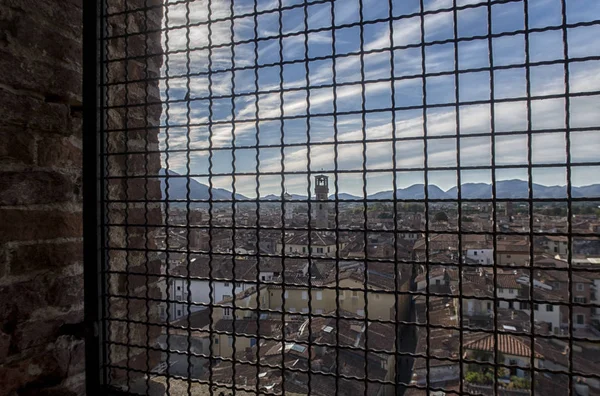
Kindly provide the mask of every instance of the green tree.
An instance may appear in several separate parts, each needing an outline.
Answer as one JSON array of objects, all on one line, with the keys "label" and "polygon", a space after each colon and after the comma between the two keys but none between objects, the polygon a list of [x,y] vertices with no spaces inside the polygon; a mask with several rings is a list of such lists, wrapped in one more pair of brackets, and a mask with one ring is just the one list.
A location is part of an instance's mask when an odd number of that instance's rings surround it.
[{"label": "green tree", "polygon": [[466,373],[465,377],[465,381],[470,383],[477,384],[484,384],[486,380],[484,375],[480,372],[475,371],[471,371]]},{"label": "green tree", "polygon": [[493,370],[489,369],[484,375],[484,379],[486,384],[493,384],[494,382],[494,378],[495,374]]},{"label": "green tree", "polygon": [[505,378],[509,377],[510,373],[510,371],[508,368],[504,367],[499,367],[498,370],[498,377],[501,378]]},{"label": "green tree", "polygon": [[530,389],[531,387],[531,381],[527,378],[523,378],[515,376],[510,377],[510,384],[509,382],[508,388],[513,389]]}]

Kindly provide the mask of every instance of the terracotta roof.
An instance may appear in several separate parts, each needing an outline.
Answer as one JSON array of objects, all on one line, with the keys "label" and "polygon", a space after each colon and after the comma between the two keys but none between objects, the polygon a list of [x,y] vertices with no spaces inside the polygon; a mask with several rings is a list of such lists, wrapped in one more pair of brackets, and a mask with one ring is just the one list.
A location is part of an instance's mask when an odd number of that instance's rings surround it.
[{"label": "terracotta roof", "polygon": [[[558,269],[554,270],[540,269],[535,272],[534,279],[546,283],[554,281],[555,282],[560,282],[569,283],[569,272],[566,268],[564,269]],[[594,283],[591,279],[581,276],[581,274],[576,272],[571,272],[571,281],[579,283]],[[587,276],[593,275],[595,273],[591,272]]]},{"label": "terracotta roof", "polygon": [[[516,356],[531,357],[531,347],[520,337],[514,336],[510,334],[497,334],[498,344],[498,351],[504,354]],[[489,334],[467,343],[464,345],[464,349],[476,350],[493,352],[495,349],[495,341],[494,334]],[[543,358],[543,356],[539,353],[535,351],[535,358]]]},{"label": "terracotta roof", "polygon": [[187,263],[182,261],[181,265],[171,269],[170,272],[173,275],[177,275],[195,277],[207,279],[217,279],[230,280],[234,278],[235,271],[235,280],[240,281],[244,280],[249,281],[256,280],[256,260],[253,258],[235,258],[232,256],[220,256],[218,257],[213,257],[209,266],[209,261],[207,257],[200,257],[189,263],[189,273]]},{"label": "terracotta roof", "polygon": [[475,274],[464,274],[462,280],[462,292],[463,296],[470,297],[486,297],[493,298],[493,292],[491,278],[485,274],[481,275]]},{"label": "terracotta roof", "polygon": [[[447,249],[456,250],[458,247],[458,236],[454,234],[429,234],[428,240],[429,250],[431,251],[443,249]],[[424,250],[426,245],[426,240],[424,238],[416,241],[413,250]]]},{"label": "terracotta roof", "polygon": [[534,267],[549,267],[566,268],[567,264],[565,261],[559,260],[552,256],[547,254],[543,254],[534,256]]},{"label": "terracotta roof", "polygon": [[[323,232],[315,232],[317,231],[311,233],[311,246],[326,246],[335,245],[335,238]],[[285,241],[285,245],[308,245],[308,233],[303,232],[295,233],[288,236]]]},{"label": "terracotta roof", "polygon": [[530,247],[529,241],[527,236],[518,236],[516,237],[506,237],[505,239],[501,239],[497,241],[496,246],[498,252],[509,252],[516,253],[514,252],[525,253],[529,253]]},{"label": "terracotta roof", "polygon": [[496,276],[496,283],[497,287],[503,288],[514,289],[520,289],[521,285],[517,281],[519,275],[512,273],[507,273],[503,274],[497,273]]},{"label": "terracotta roof", "polygon": [[224,331],[233,333],[237,336],[243,336],[245,335],[255,337],[259,335],[264,336],[270,336],[276,333],[276,332],[281,326],[281,321],[274,321],[263,319],[258,321],[255,319],[236,319],[235,322],[231,319],[221,319],[213,325],[213,330],[220,331]]},{"label": "terracotta roof", "polygon": [[[457,270],[444,265],[435,265],[428,268],[429,279],[434,278],[440,276],[447,276],[448,280],[454,281],[458,280],[458,272]],[[425,281],[426,273],[425,272],[418,274],[415,280],[417,282]]]},{"label": "terracotta roof", "polygon": [[[355,345],[364,346],[364,336],[368,331],[369,339],[368,348],[391,350],[395,347],[395,325],[368,322],[367,327],[363,321],[341,319],[338,323],[334,318],[317,317],[312,319],[311,325],[313,341],[324,344],[321,348],[313,348],[310,355],[305,343],[308,339],[308,321],[303,322],[299,329],[291,331],[286,337],[286,342],[283,348],[281,341],[266,341],[260,344],[260,351],[256,346],[239,352],[236,358],[253,362],[260,358],[262,363],[308,370],[308,357],[312,356],[311,365],[313,370],[322,371],[326,373],[339,373],[346,376],[359,378],[365,375],[364,369],[365,357],[362,353],[345,349],[338,349],[340,366],[336,368],[337,358],[335,344],[337,331],[339,331],[340,345]],[[236,376],[248,379],[247,386],[254,387],[258,378],[260,387],[270,387],[271,392],[280,393],[282,380],[280,371],[267,368],[260,368],[260,378],[252,365],[240,365],[236,370]],[[336,382],[333,376],[314,373],[311,376],[311,393],[317,396],[327,396],[336,393]],[[290,393],[307,394],[307,379],[306,374],[286,372],[285,377],[286,394]],[[388,373],[381,366],[382,357],[375,353],[369,353],[366,360],[369,378],[384,380]],[[213,368],[213,380],[220,383],[231,384],[233,376],[232,366],[227,362],[221,362]],[[339,394],[363,394],[365,385],[363,380],[348,380],[337,383]],[[380,385],[369,385],[367,391],[378,393]]]},{"label": "terracotta roof", "polygon": [[[415,352],[425,354],[428,350],[428,346],[431,355],[438,358],[452,357],[459,358],[459,341],[458,332],[454,330],[442,328],[431,328],[429,332],[425,331],[417,331],[417,344]],[[453,299],[447,297],[431,296],[427,304],[427,300],[424,295],[414,297],[416,312],[416,322],[420,324],[425,324],[429,318],[429,324],[448,326],[458,326],[458,322],[457,317],[454,313]],[[455,365],[458,363],[433,358],[429,363],[430,367],[439,366]],[[421,369],[426,367],[426,363],[425,359],[415,359],[414,364],[414,369]],[[429,310],[429,316],[427,316],[427,305]]]},{"label": "terracotta roof", "polygon": [[558,242],[563,242],[567,243],[568,241],[568,237],[566,236],[559,236],[561,235],[556,236],[550,235],[546,235],[545,238],[551,241]]},{"label": "terracotta roof", "polygon": [[544,289],[539,287],[535,287],[533,291],[533,298],[548,303],[564,302],[564,297],[562,293],[558,290],[554,289]]}]

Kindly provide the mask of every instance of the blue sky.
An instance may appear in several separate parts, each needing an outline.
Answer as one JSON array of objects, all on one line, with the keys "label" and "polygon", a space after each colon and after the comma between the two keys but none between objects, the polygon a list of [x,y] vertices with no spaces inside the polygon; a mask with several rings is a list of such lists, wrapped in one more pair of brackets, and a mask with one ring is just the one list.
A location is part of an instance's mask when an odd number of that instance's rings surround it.
[{"label": "blue sky", "polygon": [[[308,34],[307,49],[305,45],[304,25],[305,6],[283,11],[282,20],[283,42],[283,60],[293,62],[283,66],[283,89],[308,87],[311,118],[307,121],[307,88],[283,92],[283,117],[299,117],[285,120],[283,128],[285,144],[306,143],[309,125],[311,142],[319,145],[285,147],[284,170],[306,172],[310,156],[311,172],[323,170],[333,178],[335,163],[333,101],[332,42],[335,37],[336,82],[347,84],[336,88],[338,113],[362,110],[360,55],[342,56],[360,51],[360,26],[336,28],[359,21],[358,0],[335,0],[335,20],[332,27],[330,3],[306,6],[308,29],[325,29]],[[232,39],[231,20],[212,23],[212,45],[225,45],[212,50],[212,84],[206,75],[192,76],[189,82],[191,103],[190,121],[199,125],[189,128],[191,149],[209,148],[209,121],[212,121],[212,147],[221,148],[212,153],[213,173],[232,173],[233,143],[238,147],[257,145],[255,112],[260,120],[258,138],[260,145],[279,144],[281,135],[280,110],[280,65],[258,68],[258,92],[275,91],[256,95],[254,67],[279,62],[279,12],[275,11],[258,16],[258,38],[276,37],[256,43],[228,44],[254,38],[254,17],[234,18]],[[388,21],[364,25],[364,51],[381,50],[364,56],[365,108],[370,111],[363,120],[360,114],[338,115],[338,169],[357,172],[338,174],[339,192],[362,195],[363,147],[368,170],[384,170],[369,174],[366,187],[368,194],[393,188],[392,94],[397,108],[423,105],[421,74],[490,67],[487,38],[458,42],[458,65],[454,64],[454,43],[426,46],[424,72],[420,48],[391,49]],[[497,170],[496,179],[527,179],[527,135],[506,133],[527,130],[526,101],[495,103],[495,137],[490,134],[490,104],[459,105],[460,129],[456,130],[454,74],[426,77],[427,105],[445,105],[427,109],[427,167],[457,167],[456,149],[460,143],[460,166],[491,166],[493,138],[496,164],[515,168]],[[425,167],[422,109],[395,110],[396,138],[407,139],[396,142],[396,180],[398,188],[424,182],[424,172],[406,170]],[[494,71],[494,99],[526,98],[526,69],[517,65],[525,63],[525,35],[515,34],[492,39],[494,66],[517,66]],[[187,52],[167,55],[160,90],[163,100],[184,99],[187,93]],[[531,144],[533,164],[564,164],[566,160],[565,132],[534,133]],[[533,131],[565,128],[565,103],[563,97],[531,101],[531,126]],[[260,149],[258,165],[255,149],[235,149],[235,170],[241,172],[281,172],[281,153],[279,148]],[[531,97],[565,93],[563,64],[530,67]],[[457,0],[458,5],[483,4],[457,12],[458,38],[487,35],[487,2],[480,0]],[[561,29],[529,34],[530,63],[564,59]],[[600,55],[600,24],[568,29],[569,58],[581,58]],[[185,102],[165,104],[162,125],[169,126],[169,149],[187,148],[187,106]],[[492,34],[524,30],[524,1],[492,5]],[[571,93],[600,90],[600,61],[571,62],[569,67]],[[490,71],[459,73],[459,102],[490,100]],[[572,97],[570,127],[600,127],[599,96]],[[561,25],[561,0],[528,0],[529,28]],[[600,143],[598,131],[571,132],[571,162],[597,162]],[[186,5],[170,5],[165,26],[170,29],[165,36],[170,51],[186,49]],[[453,12],[440,12],[424,16],[425,43],[453,38]],[[417,16],[393,20],[393,47],[421,43],[421,18]],[[567,0],[567,24],[600,18],[599,0]],[[533,168],[533,182],[547,185],[566,184],[566,167]],[[572,185],[600,184],[599,169],[591,167],[572,167]],[[363,0],[365,22],[389,17],[388,1]],[[428,181],[446,190],[456,185],[457,171],[429,171]],[[203,48],[189,52],[191,73],[207,72],[209,51]],[[208,174],[209,151],[190,152],[191,174]],[[307,194],[308,175],[285,175],[285,187],[290,193]],[[190,28],[190,48],[201,48],[209,45],[207,24]],[[281,176],[260,174],[261,194],[280,194]],[[419,0],[394,0],[393,17],[419,12]],[[492,182],[491,170],[461,170],[461,182]],[[208,20],[207,0],[190,2],[190,23]],[[252,198],[255,194],[256,177],[240,176],[236,178],[236,191]],[[171,153],[168,168],[186,174],[187,153]],[[229,1],[212,1],[212,20],[231,16]],[[253,12],[253,1],[233,1],[234,16]],[[453,0],[424,0],[426,11],[450,8]],[[212,177],[213,186],[232,190],[232,177]],[[259,0],[258,10],[276,10],[279,2]],[[210,90],[213,96],[225,96],[212,101],[213,118],[209,120]],[[166,134],[162,128],[160,147],[166,149]],[[306,49],[309,58],[324,57],[328,59],[304,62]],[[284,6],[303,3],[297,0],[282,1]],[[353,143],[364,138],[384,142]],[[395,75],[391,77],[390,60],[394,62]],[[231,73],[231,67],[250,67]],[[208,184],[208,178],[198,177],[198,181]]]}]

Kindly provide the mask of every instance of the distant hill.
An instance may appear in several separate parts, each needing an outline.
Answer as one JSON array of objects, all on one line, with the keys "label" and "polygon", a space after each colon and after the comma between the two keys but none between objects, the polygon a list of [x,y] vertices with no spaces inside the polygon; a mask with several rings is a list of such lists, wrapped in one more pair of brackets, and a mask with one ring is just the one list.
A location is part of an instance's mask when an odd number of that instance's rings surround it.
[{"label": "distant hill", "polygon": [[[529,195],[528,190],[528,182],[522,180],[515,179],[511,180],[504,180],[496,182],[496,197],[502,199],[527,199]],[[492,195],[492,185],[485,183],[464,183],[461,188],[461,197],[467,199],[490,199]],[[169,199],[182,200],[187,199],[187,179],[175,172],[169,171],[169,188]],[[533,198],[540,198],[563,199],[567,197],[567,186],[546,186],[533,183]],[[405,188],[397,189],[396,194],[397,199],[406,200],[425,199],[424,184],[416,184]],[[208,200],[210,196],[208,186],[199,182],[192,178],[190,182],[190,199]],[[579,197],[600,198],[600,183],[581,187],[572,187],[572,197]],[[428,199],[457,199],[457,186],[445,191],[434,185],[429,185],[428,190]],[[232,200],[232,192],[222,188],[212,188],[212,196],[213,200]],[[368,199],[378,200],[393,199],[393,190],[388,190],[369,195]],[[362,198],[346,193],[338,193],[338,200],[358,200]],[[292,200],[307,200],[307,195],[292,194]],[[271,194],[261,198],[265,200],[277,200],[281,197]],[[161,187],[164,195],[167,190],[165,178],[161,178]],[[235,199],[240,200],[250,200],[242,194],[236,194]],[[329,199],[335,199],[335,194],[330,194]],[[160,174],[165,175],[164,168]]]},{"label": "distant hill", "polygon": [[[496,184],[496,197],[502,199],[527,199],[529,196],[529,189],[528,182],[522,180],[514,179],[499,181]],[[481,183],[468,183],[462,185],[461,192],[462,198],[473,199],[488,199],[492,197],[492,188],[491,184]],[[548,186],[532,183],[533,198],[563,199],[567,198],[567,187],[563,185]],[[573,187],[572,192],[572,197],[600,197],[600,185],[590,185],[592,186]],[[456,195],[457,188],[455,187],[446,192],[452,195]]]},{"label": "distant hill", "polygon": [[[341,200],[360,200],[361,198],[357,196],[346,193],[338,193],[338,199]],[[334,200],[335,198],[335,194],[332,194],[328,196],[330,200]]]},{"label": "distant hill", "polygon": [[[161,178],[161,189],[163,192],[163,198],[165,198],[167,191],[170,200],[187,200],[187,178],[182,176],[175,172],[169,170],[169,176],[174,176],[168,178],[168,190],[167,187],[167,178]],[[189,199],[206,200],[210,199],[209,186],[201,183],[190,177],[190,192]],[[212,200],[231,200],[233,197],[233,193],[225,189],[216,188],[212,188]],[[240,194],[236,194],[236,199],[243,200],[247,200],[248,198]],[[161,168],[160,175],[166,175],[165,170]]]},{"label": "distant hill", "polygon": [[600,184],[593,184],[595,185],[591,185],[574,188],[572,194],[573,197],[600,197]]},{"label": "distant hill", "polygon": [[[471,199],[490,198],[492,197],[492,189],[490,184],[482,183],[466,183],[461,186],[461,198]],[[453,187],[447,191],[447,195],[454,199],[458,198],[458,187]]]},{"label": "distant hill", "polygon": [[[396,195],[397,199],[413,200],[414,199],[425,199],[425,191],[424,184],[416,184],[405,188],[396,190]],[[428,198],[433,199],[447,199],[451,198],[448,194],[438,187],[439,186],[431,185],[428,188]],[[368,196],[369,199],[393,199],[393,193],[391,189],[387,191],[379,192]]]}]

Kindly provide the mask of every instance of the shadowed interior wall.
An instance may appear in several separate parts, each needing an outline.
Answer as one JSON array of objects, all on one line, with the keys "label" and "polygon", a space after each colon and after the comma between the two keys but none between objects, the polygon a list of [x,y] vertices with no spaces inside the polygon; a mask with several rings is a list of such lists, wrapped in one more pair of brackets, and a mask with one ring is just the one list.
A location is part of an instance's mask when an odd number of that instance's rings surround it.
[{"label": "shadowed interior wall", "polygon": [[[83,394],[85,390],[83,328],[82,178],[82,0],[2,0],[0,4],[0,136],[0,395],[58,395]],[[147,48],[157,55],[151,59],[116,63],[110,66],[114,76],[127,66],[130,77],[136,74],[143,79],[145,71],[158,76],[162,62],[160,36],[158,32],[151,35],[138,35],[128,40],[128,51],[142,53]],[[162,7],[149,12],[130,14],[128,23],[136,29],[142,29],[146,15],[148,28],[157,28],[162,18]],[[148,169],[150,174],[159,167],[158,158],[128,158],[110,164],[113,168]],[[132,122],[153,126],[158,124],[161,111],[159,107],[145,113],[141,121],[140,114],[130,114]],[[146,293],[140,289],[153,286],[153,280],[142,286],[134,279],[124,280],[116,277],[111,280],[118,289],[128,284],[130,293]],[[124,56],[124,38],[105,43],[113,56]],[[158,130],[150,128],[129,143],[145,139],[156,142]],[[113,32],[124,27],[124,17],[110,20],[107,31]],[[161,1],[126,1],[129,9],[140,8]],[[132,243],[144,237],[146,229],[133,229],[128,232]],[[129,329],[131,343],[141,336],[146,341],[146,330]],[[158,81],[148,81],[143,91],[155,95],[158,90]],[[109,121],[113,126],[125,122],[122,113],[114,112]],[[109,1],[109,10],[116,12],[123,9],[122,1]],[[150,179],[149,197],[160,198],[160,192]],[[146,266],[146,258],[133,258],[129,265]],[[116,196],[122,194],[126,186],[118,184],[110,192]],[[139,216],[140,209],[132,206],[126,210],[130,217]],[[139,87],[129,86],[129,95],[142,95]],[[113,144],[123,141],[123,134],[114,134]],[[112,307],[114,315],[125,307],[116,304]],[[124,91],[114,91],[112,97],[122,97]],[[114,340],[124,336],[122,332],[114,332]],[[161,220],[159,211],[154,214],[156,222]]]}]

